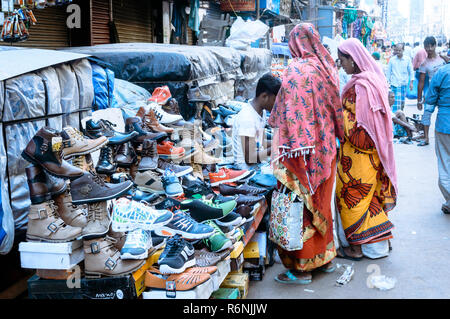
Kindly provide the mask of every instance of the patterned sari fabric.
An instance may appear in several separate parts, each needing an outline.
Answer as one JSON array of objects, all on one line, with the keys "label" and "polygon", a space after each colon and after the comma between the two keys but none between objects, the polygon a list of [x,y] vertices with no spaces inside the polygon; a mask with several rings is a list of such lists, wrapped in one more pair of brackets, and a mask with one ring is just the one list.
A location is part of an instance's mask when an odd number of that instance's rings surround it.
[{"label": "patterned sari fabric", "polygon": [[344,132],[342,106],[339,95],[339,83],[337,70],[333,60],[321,43],[319,34],[311,24],[304,23],[296,26],[290,33],[289,48],[294,59],[283,74],[282,84],[268,123],[276,129],[272,144],[272,162],[275,176],[281,185],[296,193],[305,203],[303,228],[304,234],[302,250],[288,252],[279,248],[280,256],[286,268],[304,271],[310,271],[327,263],[335,257],[336,253],[333,241],[332,226],[331,201],[335,173],[336,149],[336,137],[343,140]]},{"label": "patterned sari fabric", "polygon": [[373,141],[362,127],[357,126],[355,111],[356,94],[354,88],[350,88],[345,93],[343,97],[345,132],[345,142],[341,145],[336,182],[336,195],[343,228],[349,243],[355,245],[373,243],[392,238],[391,231],[394,227],[386,214],[396,206],[396,192],[382,165]]}]

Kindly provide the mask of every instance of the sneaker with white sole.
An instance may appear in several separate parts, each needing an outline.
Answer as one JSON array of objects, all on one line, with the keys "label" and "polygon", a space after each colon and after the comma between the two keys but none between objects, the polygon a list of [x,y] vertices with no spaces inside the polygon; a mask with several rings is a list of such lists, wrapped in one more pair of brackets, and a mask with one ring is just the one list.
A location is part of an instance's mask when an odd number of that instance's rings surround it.
[{"label": "sneaker with white sole", "polygon": [[193,267],[197,264],[194,255],[195,251],[193,245],[185,240],[179,235],[177,235],[168,239],[164,250],[158,259],[159,269],[162,274],[176,274],[184,272],[186,268]]},{"label": "sneaker with white sole", "polygon": [[229,214],[222,218],[216,220],[216,223],[220,226],[236,226],[241,224],[242,220],[242,216],[239,214],[233,211],[229,213]]},{"label": "sneaker with white sole", "polygon": [[165,210],[156,210],[144,202],[137,202],[124,197],[114,200],[113,199],[112,216],[112,231],[119,232],[131,231],[137,228],[140,228],[146,230],[154,230],[163,226],[170,222],[172,220],[173,216],[172,212]]},{"label": "sneaker with white sole", "polygon": [[134,230],[127,233],[126,238],[124,245],[121,250],[121,259],[146,259],[148,256],[149,249],[152,248],[152,239],[150,235],[150,231],[144,230],[139,228]]},{"label": "sneaker with white sole", "polygon": [[214,230],[211,226],[199,223],[190,217],[189,214],[185,213],[181,210],[176,210],[173,215],[173,219],[167,224],[156,230],[155,231],[156,234],[162,236],[169,236],[180,235],[186,239],[193,239],[197,240],[206,238],[214,234]]},{"label": "sneaker with white sole", "polygon": [[135,177],[134,182],[137,186],[137,188],[143,191],[158,194],[164,194],[164,189],[163,185],[161,181],[161,176],[151,170],[146,170],[148,171],[141,172],[137,171]]},{"label": "sneaker with white sole", "polygon": [[213,227],[215,231],[213,235],[205,239],[203,239],[203,242],[211,252],[219,252],[229,248],[233,245],[232,241],[225,236],[225,235],[219,227],[214,221],[208,220],[210,221],[203,222]]}]

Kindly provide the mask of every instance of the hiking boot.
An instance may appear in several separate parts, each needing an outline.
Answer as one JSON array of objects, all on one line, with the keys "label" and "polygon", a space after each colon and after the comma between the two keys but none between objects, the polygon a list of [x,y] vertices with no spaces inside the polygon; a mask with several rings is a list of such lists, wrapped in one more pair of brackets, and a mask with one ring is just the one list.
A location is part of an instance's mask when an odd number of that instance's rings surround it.
[{"label": "hiking boot", "polygon": [[184,148],[180,147],[174,147],[174,146],[173,142],[167,141],[163,141],[163,142],[157,145],[157,151],[160,158],[165,159],[171,159],[173,160],[180,159],[185,156],[185,152]]},{"label": "hiking boot", "polygon": [[84,228],[87,224],[87,207],[84,205],[76,206],[78,205],[73,205],[70,190],[68,190],[64,193],[53,197],[53,199],[58,208],[58,214],[66,224],[71,226]]},{"label": "hiking boot", "polygon": [[233,200],[218,204],[211,201],[212,200],[194,199],[189,199],[181,202],[181,209],[188,209],[190,214],[196,221],[201,222],[208,220],[212,220],[217,219],[224,217],[230,213],[236,206],[236,201]]},{"label": "hiking boot", "polygon": [[227,196],[231,196],[239,194],[246,195],[259,195],[264,193],[268,191],[266,189],[252,186],[251,186],[247,184],[243,184],[238,187],[228,186],[230,185],[224,184],[220,184],[219,186],[219,190],[221,194]]},{"label": "hiking boot", "polygon": [[125,143],[121,145],[120,145],[115,156],[114,160],[118,167],[128,168],[132,166],[137,160],[137,156],[134,147],[129,143]]},{"label": "hiking boot", "polygon": [[150,109],[147,113],[144,107],[140,107],[140,108],[136,114],[136,117],[140,117],[143,123],[145,123],[148,128],[155,132],[163,132],[169,134],[173,133],[175,129],[166,127],[158,122],[158,120],[153,109]]},{"label": "hiking boot", "polygon": [[142,171],[151,170],[157,169],[158,165],[158,160],[157,143],[154,141],[148,140],[144,140],[142,147],[141,159],[138,167],[138,171]]},{"label": "hiking boot", "polygon": [[113,129],[116,125],[111,122],[107,120],[101,119],[96,122],[92,119],[91,119],[86,122],[86,126],[85,133],[89,138],[95,139],[104,136],[108,138],[108,145],[119,145],[128,142],[138,135],[138,132],[134,131],[129,133],[124,133],[118,132]]},{"label": "hiking boot", "polygon": [[80,236],[82,232],[81,227],[73,227],[65,224],[63,220],[57,215],[57,208],[53,201],[49,201],[41,204],[33,205],[30,206],[30,210],[28,214],[28,224],[26,237],[28,241],[37,241],[52,242],[56,243],[61,242],[68,242],[74,240]]},{"label": "hiking boot", "polygon": [[161,181],[161,176],[151,170],[147,170],[149,171],[140,172],[138,171],[135,176],[134,182],[137,186],[137,188],[143,191],[153,193],[160,194],[164,194],[164,189],[163,185]]},{"label": "hiking boot", "polygon": [[22,153],[22,157],[29,162],[39,166],[42,166],[48,173],[57,177],[66,178],[76,178],[83,175],[83,171],[67,163],[62,157],[62,152],[63,148],[61,135],[53,129],[48,127],[44,127],[39,130],[28,144]]},{"label": "hiking boot", "polygon": [[167,169],[169,169],[173,171],[177,177],[180,177],[188,174],[192,172],[193,170],[194,169],[190,166],[185,166],[173,164],[161,159],[158,159],[156,171],[162,173]]},{"label": "hiking boot", "polygon": [[210,183],[212,187],[217,186],[222,183],[226,183],[233,182],[240,180],[248,176],[251,172],[252,171],[244,170],[233,170],[226,168],[222,168],[216,173],[209,173]]},{"label": "hiking boot", "polygon": [[104,201],[122,196],[127,193],[127,192],[133,185],[132,181],[127,181],[117,184],[105,183],[103,179],[94,172],[86,172],[83,176],[71,182],[71,192],[73,204],[77,205],[90,203]]},{"label": "hiking boot", "polygon": [[90,153],[94,152],[104,146],[108,143],[108,139],[104,136],[102,136],[94,140],[84,137],[80,131],[75,128],[71,127],[65,127],[61,133],[63,141],[63,151],[64,159],[68,159],[74,156],[84,155]]},{"label": "hiking boot", "polygon": [[111,222],[110,216],[108,212],[107,204],[106,200],[101,202],[88,204],[87,207],[87,225],[83,228],[82,235],[84,239],[94,238],[103,236],[108,233]]},{"label": "hiking boot", "polygon": [[116,241],[115,239],[108,236],[106,237],[83,241],[83,245],[85,257],[84,261],[86,278],[99,278],[102,276],[120,276],[130,274],[139,269],[145,262],[144,260],[122,260],[120,257],[120,251],[115,247]]},{"label": "hiking boot", "polygon": [[33,165],[26,168],[27,181],[30,193],[30,199],[32,204],[39,204],[45,201],[50,200],[51,196],[60,194],[66,191],[67,187],[66,181],[62,179],[52,178],[46,174],[44,170],[39,166]]},{"label": "hiking boot", "polygon": [[203,239],[203,242],[211,252],[219,252],[227,249],[231,247],[233,244],[231,240],[227,238],[220,228],[218,227],[214,221],[208,220],[210,221],[205,221],[204,223],[213,227],[214,229],[214,234],[211,236],[205,239]]},{"label": "hiking boot", "polygon": [[72,165],[84,171],[93,171],[95,170],[94,165],[92,158],[93,157],[89,154],[85,154],[87,155],[77,156],[75,156],[72,160]]},{"label": "hiking boot", "polygon": [[195,251],[191,243],[188,242],[178,235],[175,235],[167,240],[165,249],[161,254],[158,260],[159,267],[159,271],[163,274],[176,274],[184,272],[186,268],[195,266],[196,263],[194,255]]},{"label": "hiking boot", "polygon": [[111,229],[111,227],[110,227],[108,232],[107,235],[108,236],[116,240],[116,241],[114,244],[115,247],[119,250],[121,250],[123,247],[125,243],[127,235],[125,232],[116,232]]},{"label": "hiking boot", "polygon": [[126,236],[126,240],[121,250],[120,251],[121,255],[121,259],[125,260],[126,259],[147,259],[149,251],[152,247],[152,239],[150,233],[150,231],[141,229],[137,229],[128,232]]},{"label": "hiking boot", "polygon": [[156,234],[167,237],[174,236],[178,234],[187,239],[193,239],[197,240],[206,238],[210,236],[214,233],[214,229],[208,225],[202,224],[192,219],[190,215],[186,213],[181,210],[176,210],[173,214],[173,219],[167,224],[158,229],[154,230]]},{"label": "hiking boot", "polygon": [[183,189],[179,181],[174,172],[168,168],[167,168],[164,173],[162,178],[161,181],[163,185],[165,193],[167,196],[172,197],[179,196],[183,194]]},{"label": "hiking boot", "polygon": [[102,148],[101,147],[99,158],[97,165],[95,169],[98,174],[102,174],[111,175],[116,172],[117,168],[117,166],[113,161],[112,153],[112,149],[110,146],[106,146]]},{"label": "hiking boot", "polygon": [[121,198],[113,201],[112,212],[112,230],[117,232],[130,231],[139,228],[146,230],[153,230],[161,227],[172,221],[173,215],[169,210],[156,210],[147,204],[127,199],[128,198]]},{"label": "hiking boot", "polygon": [[161,141],[167,138],[167,134],[163,132],[154,133],[146,129],[142,120],[138,117],[130,117],[126,119],[126,124],[125,128],[127,133],[130,133],[134,131],[138,132],[138,135],[133,138],[133,141],[138,143],[142,143],[145,139],[148,139],[157,141]]}]

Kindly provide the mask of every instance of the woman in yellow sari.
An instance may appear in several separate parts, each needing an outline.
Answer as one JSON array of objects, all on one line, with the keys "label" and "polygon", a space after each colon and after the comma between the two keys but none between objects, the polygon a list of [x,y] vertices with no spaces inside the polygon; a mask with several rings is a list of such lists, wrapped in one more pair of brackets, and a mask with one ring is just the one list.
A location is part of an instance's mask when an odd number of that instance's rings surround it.
[{"label": "woman in yellow sari", "polygon": [[388,218],[387,213],[395,207],[397,194],[397,181],[393,149],[392,125],[390,107],[388,101],[388,89],[387,82],[380,68],[361,43],[355,39],[348,39],[339,46],[338,55],[344,69],[348,74],[352,74],[352,78],[344,88],[342,98],[344,114],[345,140],[340,149],[336,185],[337,204],[346,238],[350,246],[344,247],[340,250],[341,257],[357,260],[363,258],[363,250],[361,246],[376,243],[388,244],[387,240],[392,238],[393,225]]}]

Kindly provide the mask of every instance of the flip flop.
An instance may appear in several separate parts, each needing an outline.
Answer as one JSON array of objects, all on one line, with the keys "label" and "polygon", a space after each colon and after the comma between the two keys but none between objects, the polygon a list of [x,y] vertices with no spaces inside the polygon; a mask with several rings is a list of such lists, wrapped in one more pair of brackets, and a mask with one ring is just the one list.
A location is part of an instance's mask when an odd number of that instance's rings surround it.
[{"label": "flip flop", "polygon": [[429,142],[421,141],[421,142],[416,145],[418,146],[424,146],[429,145]]},{"label": "flip flop", "polygon": [[346,254],[343,248],[344,247],[339,247],[339,253],[336,257],[346,259],[354,261],[359,261],[363,259],[363,256],[359,257],[353,257]]},{"label": "flip flop", "polygon": [[288,280],[283,280],[278,278],[278,276],[277,276],[274,278],[277,282],[285,284],[309,284],[313,281],[310,279],[301,279],[297,278],[294,274],[292,274],[290,270],[287,271],[283,274],[290,279]]},{"label": "flip flop", "polygon": [[327,273],[331,273],[335,271],[336,270],[336,266],[333,264],[332,263],[332,267],[327,268],[327,265],[329,264],[326,264],[320,267],[319,268],[320,271]]}]

